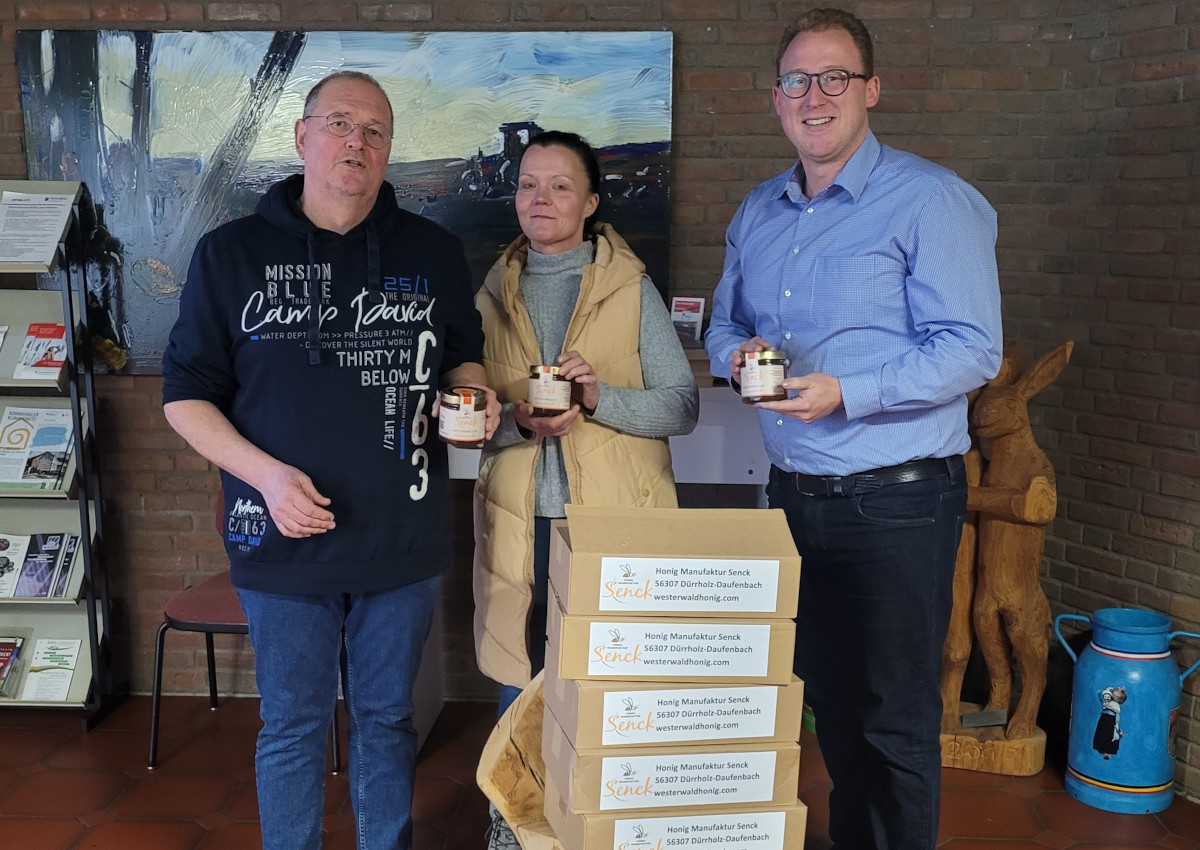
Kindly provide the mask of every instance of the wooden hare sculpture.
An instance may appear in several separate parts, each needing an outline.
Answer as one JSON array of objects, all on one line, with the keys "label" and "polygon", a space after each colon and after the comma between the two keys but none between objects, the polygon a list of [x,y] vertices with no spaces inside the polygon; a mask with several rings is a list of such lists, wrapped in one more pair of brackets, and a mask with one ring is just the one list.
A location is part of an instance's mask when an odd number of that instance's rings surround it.
[{"label": "wooden hare sculpture", "polygon": [[1030,737],[1035,731],[1038,707],[1045,687],[1051,613],[1040,583],[1040,565],[1045,539],[1045,527],[1056,515],[1055,473],[1051,462],[1034,441],[1026,403],[1056,379],[1068,362],[1074,344],[1068,341],[1043,356],[1019,379],[1015,361],[1006,356],[999,374],[982,390],[971,415],[977,437],[990,442],[990,454],[980,487],[969,490],[968,509],[979,511],[977,579],[974,612],[975,629],[990,677],[991,689],[987,710],[1010,710],[1014,659],[1021,674],[1022,694],[1005,730],[1008,740]]}]

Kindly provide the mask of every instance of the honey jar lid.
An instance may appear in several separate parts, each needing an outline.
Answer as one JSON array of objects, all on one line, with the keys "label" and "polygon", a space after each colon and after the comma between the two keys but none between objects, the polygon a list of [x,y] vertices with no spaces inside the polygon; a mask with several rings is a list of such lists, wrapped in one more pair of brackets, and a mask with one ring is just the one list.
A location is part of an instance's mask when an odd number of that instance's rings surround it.
[{"label": "honey jar lid", "polygon": [[746,359],[764,360],[785,359],[784,352],[772,350],[766,350],[755,352],[747,352]]},{"label": "honey jar lid", "polygon": [[541,374],[549,374],[553,376],[558,376],[560,371],[559,366],[536,365],[532,365],[529,367],[531,377]]},{"label": "honey jar lid", "polygon": [[450,402],[459,402],[467,404],[473,404],[481,391],[473,387],[454,387],[442,390],[442,398]]}]

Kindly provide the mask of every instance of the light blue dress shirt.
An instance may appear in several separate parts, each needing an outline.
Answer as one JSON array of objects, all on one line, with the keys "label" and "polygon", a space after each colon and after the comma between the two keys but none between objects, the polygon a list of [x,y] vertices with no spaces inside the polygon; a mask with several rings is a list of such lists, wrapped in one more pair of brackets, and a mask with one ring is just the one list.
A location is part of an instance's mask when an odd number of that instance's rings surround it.
[{"label": "light blue dress shirt", "polygon": [[731,355],[740,343],[757,334],[787,354],[789,378],[821,372],[839,378],[845,408],[810,424],[761,409],[758,416],[770,462],[782,469],[818,475],[845,475],[917,459],[948,457],[968,450],[966,393],[995,376],[1002,357],[1000,296],[995,255],[996,213],[978,192],[950,171],[919,157],[882,145],[871,132],[830,185],[809,201],[801,192],[800,165],[757,186],[744,200],[728,228],[724,272],[715,292],[712,322],[705,341],[714,376],[729,377]]}]

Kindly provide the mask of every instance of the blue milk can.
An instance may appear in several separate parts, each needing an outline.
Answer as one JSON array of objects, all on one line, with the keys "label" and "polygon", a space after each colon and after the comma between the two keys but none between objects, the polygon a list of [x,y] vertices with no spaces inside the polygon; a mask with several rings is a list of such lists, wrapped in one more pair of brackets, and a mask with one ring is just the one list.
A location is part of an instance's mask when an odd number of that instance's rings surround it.
[{"label": "blue milk can", "polygon": [[[1180,631],[1168,632],[1170,620],[1158,613],[1134,609],[1110,608],[1096,610],[1091,619],[1077,615],[1062,614],[1054,620],[1054,632],[1075,663],[1065,788],[1069,794],[1085,804],[1107,811],[1134,814],[1160,812],[1172,803],[1175,753],[1174,742],[1183,681],[1200,666],[1199,660],[1181,674],[1168,648],[1173,637],[1185,636],[1200,638],[1200,634]],[[1077,656],[1060,632],[1060,623],[1067,619],[1091,622],[1092,640]]]}]

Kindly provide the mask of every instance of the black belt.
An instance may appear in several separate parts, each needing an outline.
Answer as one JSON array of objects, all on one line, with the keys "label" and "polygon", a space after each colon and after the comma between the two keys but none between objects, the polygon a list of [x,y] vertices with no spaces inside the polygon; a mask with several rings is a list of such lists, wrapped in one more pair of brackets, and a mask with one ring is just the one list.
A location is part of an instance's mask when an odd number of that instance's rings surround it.
[{"label": "black belt", "polygon": [[885,467],[845,476],[817,476],[787,471],[773,466],[772,472],[784,486],[793,487],[801,493],[809,496],[828,497],[840,496],[849,497],[873,492],[889,485],[919,481],[947,474],[954,462],[962,463],[961,455],[950,458],[917,460],[893,466]]}]

